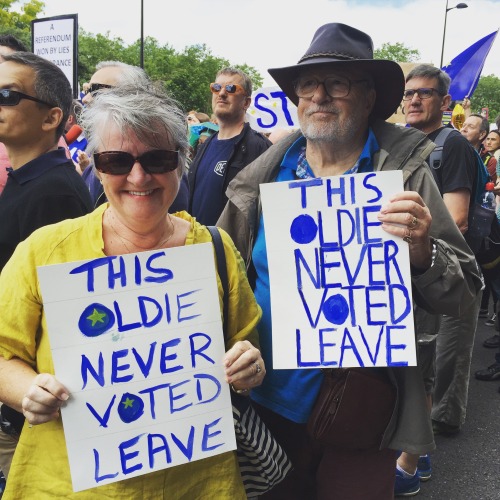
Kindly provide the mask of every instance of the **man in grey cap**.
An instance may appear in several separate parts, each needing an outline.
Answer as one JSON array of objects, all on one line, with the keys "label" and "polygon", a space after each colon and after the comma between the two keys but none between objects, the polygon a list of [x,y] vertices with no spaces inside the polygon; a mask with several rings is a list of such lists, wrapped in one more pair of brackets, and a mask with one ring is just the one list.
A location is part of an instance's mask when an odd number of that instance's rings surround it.
[{"label": "man in grey cap", "polygon": [[[423,454],[434,448],[432,429],[426,403],[422,377],[418,367],[362,368],[364,374],[397,389],[397,398],[383,403],[391,416],[384,424],[376,446],[354,444],[357,435],[352,434],[353,446],[340,447],[313,440],[307,432],[307,425],[324,377],[319,369],[277,370],[272,367],[272,349],[287,347],[272,345],[272,336],[269,275],[262,216],[260,210],[259,184],[329,176],[393,170],[403,170],[404,191],[391,198],[378,215],[381,226],[391,236],[404,238],[409,244],[413,297],[418,305],[433,313],[455,314],[463,305],[473,300],[481,284],[474,258],[445,207],[424,159],[435,146],[419,131],[385,123],[401,102],[404,88],[404,75],[398,64],[383,60],[374,60],[372,39],[366,34],[345,24],[331,23],[318,28],[305,55],[294,66],[270,69],[270,73],[290,100],[298,106],[298,116],[301,130],[273,146],[235,177],[226,191],[229,201],[217,224],[230,234],[246,262],[257,300],[264,312],[259,327],[262,354],[269,369],[261,387],[252,391],[251,398],[262,417],[290,457],[295,470],[264,498],[310,499],[314,498],[393,499],[397,449]],[[374,407],[366,407],[359,401],[359,408],[352,410],[352,430],[362,414],[372,414]],[[328,377],[337,377],[343,370],[332,370]],[[347,435],[348,428],[336,430]]]}]

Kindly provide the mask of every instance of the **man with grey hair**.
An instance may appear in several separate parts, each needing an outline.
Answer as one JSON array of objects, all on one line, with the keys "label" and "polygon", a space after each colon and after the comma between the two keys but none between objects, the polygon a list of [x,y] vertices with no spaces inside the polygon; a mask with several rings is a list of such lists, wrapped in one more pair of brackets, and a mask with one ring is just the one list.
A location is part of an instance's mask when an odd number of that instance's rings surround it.
[{"label": "man with grey hair", "polygon": [[[434,142],[440,142],[438,138],[439,134],[448,134],[442,147],[441,161],[427,160],[445,205],[466,241],[469,222],[469,211],[474,202],[478,178],[478,165],[475,152],[465,136],[454,130],[443,126],[442,122],[443,112],[449,108],[451,100],[449,89],[451,81],[448,75],[438,68],[427,64],[417,66],[407,75],[403,99],[404,110],[407,124],[422,131]],[[458,433],[465,420],[471,359],[481,295],[479,292],[466,309],[460,310],[460,316],[442,315],[439,329],[431,348],[419,349],[419,355],[435,357],[435,373],[430,372],[423,374],[427,382],[434,380],[433,387],[426,383],[428,394],[434,434],[451,435]],[[419,471],[415,471],[419,457],[403,453],[398,460],[398,465],[405,471],[408,489],[403,494],[411,493],[413,484],[415,489],[420,478],[429,479],[431,470],[427,456],[420,460]],[[423,359],[422,364],[431,368],[433,363]]]},{"label": "man with grey hair", "polygon": [[[71,87],[64,73],[52,62],[28,52],[14,52],[3,56],[4,61],[0,65],[0,141],[5,144],[11,165],[5,187],[0,198],[0,212],[2,219],[0,226],[0,272],[4,267],[18,244],[39,228],[65,219],[79,217],[91,211],[92,207],[88,189],[75,169],[73,162],[67,158],[64,149],[57,146],[64,129],[72,101]],[[8,438],[11,445],[16,443],[24,421],[23,415],[3,404],[1,408],[0,467],[7,477],[14,450],[5,444]]]},{"label": "man with grey hair", "polygon": [[[403,171],[404,191],[394,195],[377,216],[383,231],[408,241],[414,301],[425,310],[437,314],[454,312],[463,304],[472,301],[481,285],[475,260],[446,209],[424,158],[433,148],[433,144],[418,130],[400,127],[386,122],[400,104],[404,89],[404,76],[400,66],[392,61],[374,59],[372,37],[353,27],[338,23],[328,23],[317,30],[309,47],[296,65],[268,70],[286,95],[297,107],[300,130],[279,141],[235,177],[226,190],[229,199],[217,225],[228,232],[245,261],[255,284],[254,293],[264,313],[258,326],[260,343],[266,363],[266,375],[262,385],[250,394],[261,417],[280,443],[294,465],[294,471],[265,498],[301,499],[305,498],[388,499],[394,496],[396,450],[410,449],[415,453],[426,453],[434,448],[431,424],[426,406],[425,393],[419,367],[361,368],[367,379],[363,384],[378,401],[373,406],[359,398],[359,392],[343,382],[342,356],[332,363],[333,369],[323,371],[323,357],[307,369],[280,369],[272,363],[272,353],[286,349],[299,349],[291,343],[285,346],[275,335],[277,321],[273,316],[271,292],[273,269],[265,247],[269,228],[261,210],[260,185],[273,182],[293,182],[296,187],[303,181],[309,186],[323,184],[321,178],[399,170]],[[342,402],[351,398],[357,403],[347,410],[350,425],[345,425],[334,417],[325,425],[334,431],[321,442],[313,440],[308,432],[312,413],[322,402],[332,418],[337,408],[333,396],[330,404],[321,397],[315,401],[325,382],[344,389]],[[385,398],[373,382],[377,374],[385,377],[386,387],[397,388],[398,399]],[[344,330],[340,320],[333,324],[328,342],[341,344]],[[307,241],[314,240],[315,251],[322,252],[332,247],[319,236],[320,230]],[[360,440],[361,430],[376,433],[376,446]],[[279,301],[302,294],[302,285],[280,294]],[[318,284],[325,301],[341,291]],[[393,416],[379,419],[380,427],[375,429],[374,407]],[[332,206],[342,207],[344,201],[330,198]],[[361,423],[358,418],[364,414],[370,422]],[[363,304],[354,304],[353,311],[362,309]],[[290,210],[277,204],[274,210]]]},{"label": "man with grey hair", "polygon": [[225,193],[228,184],[236,174],[271,146],[271,142],[261,134],[251,129],[249,124],[245,122],[245,114],[251,102],[252,82],[244,72],[236,68],[226,67],[218,72],[214,83],[210,84],[212,95],[212,106],[219,128],[218,132],[209,137],[199,148],[189,170],[189,213],[197,218],[200,223],[214,226],[227,201]]},{"label": "man with grey hair", "polygon": [[[82,100],[84,105],[90,105],[94,95],[98,92],[111,88],[120,86],[141,87],[147,86],[151,84],[151,80],[143,69],[139,67],[130,65],[119,61],[102,61],[96,65],[96,70],[90,79],[89,86]],[[89,157],[84,153],[79,153],[79,163],[83,172],[82,176],[89,189],[94,206],[96,207],[107,201],[101,184],[93,168],[86,168],[91,162]],[[170,208],[171,213],[187,209],[188,201],[188,183],[187,174],[183,173],[181,185],[176,199]]]}]

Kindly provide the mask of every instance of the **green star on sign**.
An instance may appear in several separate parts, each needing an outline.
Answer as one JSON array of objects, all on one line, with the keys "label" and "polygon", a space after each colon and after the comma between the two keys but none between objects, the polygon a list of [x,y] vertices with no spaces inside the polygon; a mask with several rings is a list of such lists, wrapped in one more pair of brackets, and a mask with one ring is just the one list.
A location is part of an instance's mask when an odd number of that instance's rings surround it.
[{"label": "green star on sign", "polygon": [[91,321],[92,321],[92,327],[94,327],[97,322],[104,323],[104,318],[106,317],[106,313],[104,312],[100,313],[95,307],[91,315],[86,318]]},{"label": "green star on sign", "polygon": [[127,397],[127,399],[123,402],[124,408],[134,407],[133,406],[134,400]]}]

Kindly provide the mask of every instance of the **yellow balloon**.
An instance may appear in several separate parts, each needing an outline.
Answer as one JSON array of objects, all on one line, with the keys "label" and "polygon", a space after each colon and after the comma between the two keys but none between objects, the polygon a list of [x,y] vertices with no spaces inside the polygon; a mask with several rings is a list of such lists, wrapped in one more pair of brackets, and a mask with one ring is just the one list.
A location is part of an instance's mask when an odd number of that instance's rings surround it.
[{"label": "yellow balloon", "polygon": [[454,108],[452,113],[452,117],[451,120],[454,127],[459,130],[461,129],[465,120],[465,115],[464,110],[461,104],[457,103]]}]

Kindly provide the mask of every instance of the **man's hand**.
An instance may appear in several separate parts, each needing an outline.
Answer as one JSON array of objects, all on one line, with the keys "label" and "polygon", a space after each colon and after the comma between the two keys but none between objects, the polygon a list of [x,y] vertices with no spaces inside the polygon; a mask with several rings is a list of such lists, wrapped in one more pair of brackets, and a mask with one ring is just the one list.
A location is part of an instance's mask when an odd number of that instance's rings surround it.
[{"label": "man's hand", "polygon": [[410,262],[415,268],[425,270],[430,267],[432,260],[432,247],[429,233],[432,217],[428,208],[421,197],[417,192],[409,191],[405,191],[395,195],[390,199],[389,203],[383,206],[378,216],[379,221],[382,222],[382,229],[391,234],[402,238],[409,244]]}]

